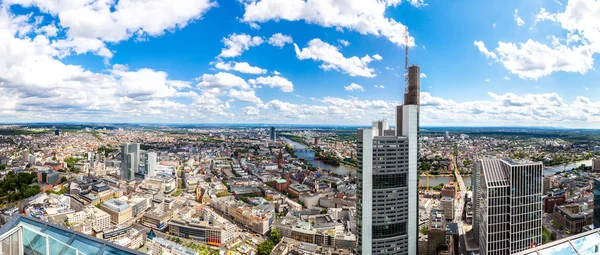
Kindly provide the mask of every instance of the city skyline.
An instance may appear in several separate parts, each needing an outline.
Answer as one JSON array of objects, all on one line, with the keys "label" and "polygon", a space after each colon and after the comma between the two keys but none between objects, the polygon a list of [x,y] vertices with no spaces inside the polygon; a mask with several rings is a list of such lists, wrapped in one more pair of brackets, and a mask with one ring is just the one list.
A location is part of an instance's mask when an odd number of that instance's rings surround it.
[{"label": "city skyline", "polygon": [[[0,122],[68,121],[190,123],[249,123],[338,124],[368,123],[376,119],[393,119],[394,105],[401,104],[404,87],[404,27],[409,31],[409,63],[422,66],[422,126],[464,126],[464,119],[470,119],[469,126],[553,126],[591,128],[600,123],[600,96],[596,93],[594,59],[599,46],[586,24],[595,24],[593,17],[589,18],[590,2],[581,0],[510,3],[499,1],[471,4],[462,1],[454,2],[375,0],[356,2],[325,1],[321,6],[312,1],[295,0],[292,4],[305,12],[294,12],[272,0],[250,1],[193,1],[171,6],[158,0],[147,6],[134,2],[62,1],[56,4],[42,1],[9,0],[3,2],[0,12],[1,45],[7,50],[0,52]],[[455,11],[461,9],[474,15],[454,15]],[[130,15],[137,15],[138,21],[129,20]],[[150,18],[156,13],[163,13],[157,18]]]}]

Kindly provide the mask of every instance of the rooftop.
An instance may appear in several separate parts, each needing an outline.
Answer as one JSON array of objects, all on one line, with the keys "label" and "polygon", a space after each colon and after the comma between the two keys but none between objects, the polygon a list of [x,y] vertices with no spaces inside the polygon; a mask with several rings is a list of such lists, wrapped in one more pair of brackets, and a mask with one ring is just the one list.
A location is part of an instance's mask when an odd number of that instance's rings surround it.
[{"label": "rooftop", "polygon": [[126,202],[119,200],[115,199],[111,199],[101,204],[104,206],[114,211],[119,212],[123,211],[129,208],[130,206]]}]

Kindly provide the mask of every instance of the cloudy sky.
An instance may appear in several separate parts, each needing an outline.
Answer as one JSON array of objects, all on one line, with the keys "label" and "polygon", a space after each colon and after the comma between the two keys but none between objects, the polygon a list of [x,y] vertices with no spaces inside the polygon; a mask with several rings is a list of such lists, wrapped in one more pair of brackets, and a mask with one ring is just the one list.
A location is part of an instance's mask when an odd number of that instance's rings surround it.
[{"label": "cloudy sky", "polygon": [[65,121],[88,122],[203,123],[288,123],[364,125],[375,119],[393,120],[394,105],[401,103],[404,86],[404,63],[405,29],[408,26],[410,63],[422,66],[422,125],[437,126],[554,126],[600,128],[600,79],[595,60],[600,54],[600,0],[456,1],[434,0],[85,0],[2,0],[0,6],[0,122],[52,122]]}]

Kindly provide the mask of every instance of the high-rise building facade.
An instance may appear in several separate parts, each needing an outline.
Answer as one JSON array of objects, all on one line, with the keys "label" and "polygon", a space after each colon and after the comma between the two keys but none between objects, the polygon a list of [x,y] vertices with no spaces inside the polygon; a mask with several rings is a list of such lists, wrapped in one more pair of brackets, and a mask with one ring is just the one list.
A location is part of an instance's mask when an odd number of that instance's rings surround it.
[{"label": "high-rise building facade", "polygon": [[490,255],[513,254],[542,244],[542,173],[543,167],[542,163],[518,163],[509,159],[484,159],[478,161],[474,170],[479,178],[476,189],[479,203],[476,208],[478,232],[480,253]]},{"label": "high-rise building facade", "polygon": [[[357,232],[359,238],[357,250],[358,254],[417,254],[418,218],[417,172],[418,150],[418,104],[404,104],[396,108],[397,125],[395,130],[390,130],[384,121],[374,122],[371,129],[359,129],[357,133],[358,182],[357,187],[357,194],[358,198],[357,209],[358,217]],[[411,93],[409,86],[408,94],[415,95],[419,92]]]},{"label": "high-rise building facade", "polygon": [[157,161],[157,154],[154,152],[147,152],[145,156],[145,163],[144,161],[145,174],[146,176],[151,177],[155,176],[155,172]]},{"label": "high-rise building facade", "polygon": [[140,144],[136,144],[122,143],[121,146],[121,180],[130,180],[134,179],[134,174],[137,170],[138,166],[139,166]]},{"label": "high-rise building facade", "polygon": [[275,127],[270,127],[270,140],[274,142],[275,140],[276,142],[276,131]]},{"label": "high-rise building facade", "polygon": [[596,229],[600,228],[600,178],[596,178],[593,182],[593,192],[594,200],[593,221],[594,229]]}]

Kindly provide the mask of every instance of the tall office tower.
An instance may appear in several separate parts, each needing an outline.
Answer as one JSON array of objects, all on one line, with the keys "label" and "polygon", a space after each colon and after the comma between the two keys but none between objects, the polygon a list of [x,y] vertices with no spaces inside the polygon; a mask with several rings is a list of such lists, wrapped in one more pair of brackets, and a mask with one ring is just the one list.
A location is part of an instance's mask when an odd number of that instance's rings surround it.
[{"label": "tall office tower", "polygon": [[148,152],[146,153],[145,162],[145,172],[146,176],[151,177],[155,176],[155,172],[157,161],[157,154],[154,152]]},{"label": "tall office tower", "polygon": [[378,130],[378,133],[375,135],[378,136],[383,136],[384,134],[384,130],[389,130],[389,126],[387,122],[382,120],[378,121],[376,121],[372,122],[372,129],[374,130]]},{"label": "tall office tower", "polygon": [[[404,105],[415,105],[420,106],[420,67],[416,65],[408,67],[408,89],[404,96]],[[419,112],[419,109],[416,110]]]},{"label": "tall office tower", "polygon": [[417,160],[418,105],[406,105],[397,106],[397,130],[378,130],[388,126],[384,121],[374,123],[373,128],[369,129],[359,129],[357,133],[358,179],[357,190],[358,200],[357,207],[358,219],[357,230],[359,239],[358,244],[358,254],[417,254],[418,232]]},{"label": "tall office tower", "polygon": [[23,150],[22,153],[22,161],[25,162],[29,162],[30,156],[29,158],[30,154],[29,156],[29,150]]},{"label": "tall office tower", "polygon": [[60,135],[60,131],[57,129],[55,129],[54,132],[55,136],[59,136]]},{"label": "tall office tower", "polygon": [[[474,157],[472,161],[474,165],[472,175],[472,184],[471,182],[473,192],[472,203],[473,217],[474,217],[472,226],[473,236],[478,237],[479,235],[479,222],[477,218],[479,214],[479,202],[480,198],[479,193],[480,187],[479,185],[481,181],[480,178],[481,165],[481,161]],[[475,237],[475,242],[479,245],[479,239]]]},{"label": "tall office tower", "polygon": [[93,169],[95,161],[94,160],[94,154],[93,152],[89,152],[87,153],[90,169]]},{"label": "tall office tower", "polygon": [[274,127],[270,127],[270,138],[273,142],[276,141],[276,131]]},{"label": "tall office tower", "polygon": [[134,173],[139,171],[138,170],[140,162],[140,145],[139,143],[135,143],[133,144],[129,144],[129,148],[128,152],[133,154],[133,166],[132,170]]},{"label": "tall office tower", "polygon": [[481,254],[513,254],[542,244],[542,173],[543,167],[542,163],[518,163],[508,159],[482,159],[476,165],[479,169],[480,179],[477,184],[478,188],[479,204],[478,208],[479,244]]},{"label": "tall office tower", "polygon": [[600,178],[596,178],[593,182],[594,209],[593,210],[593,221],[594,229],[596,229],[600,228]]},{"label": "tall office tower", "polygon": [[122,143],[121,146],[121,180],[131,180],[134,178],[134,174],[139,164],[139,151],[140,145],[136,144]]}]

